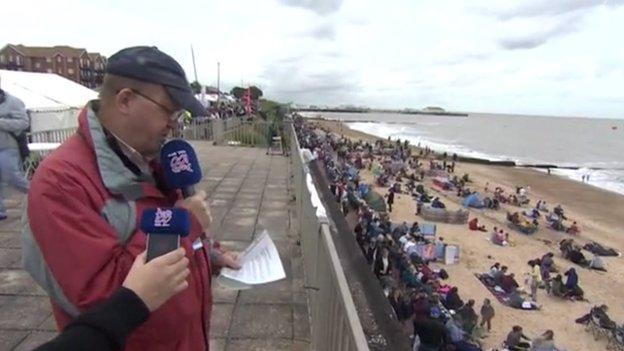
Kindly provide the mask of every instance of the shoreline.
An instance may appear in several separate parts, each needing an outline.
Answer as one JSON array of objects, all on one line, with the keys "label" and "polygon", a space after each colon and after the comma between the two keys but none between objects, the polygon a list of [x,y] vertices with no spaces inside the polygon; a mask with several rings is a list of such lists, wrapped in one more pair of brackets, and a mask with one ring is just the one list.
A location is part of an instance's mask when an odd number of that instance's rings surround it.
[{"label": "shoreline", "polygon": [[[577,171],[583,169],[594,171],[624,171],[624,168],[613,168],[582,166],[569,166],[544,163],[523,163],[511,160],[503,160],[489,159],[485,157],[473,156],[466,156],[458,153],[457,160],[462,162],[490,166],[500,166],[530,169],[539,173],[550,170],[554,173],[558,171]],[[380,137],[350,128],[347,124],[359,121],[343,121],[328,119],[322,117],[307,117],[306,120],[333,123],[340,123],[341,127],[347,129],[352,133],[359,133],[362,137],[370,139],[385,139]],[[621,190],[616,190],[613,188],[603,187],[589,183],[584,183],[594,188],[624,196]],[[581,182],[569,176],[557,174],[552,175],[580,183]],[[437,158],[441,160],[442,152],[429,148],[433,151],[433,155],[440,156]],[[361,121],[364,123],[379,123],[372,121]],[[391,122],[382,122],[385,124],[396,124]],[[448,152],[449,157],[454,153]],[[410,145],[415,148],[420,149],[414,145]]]},{"label": "shoreline", "polygon": [[[562,258],[557,245],[558,241],[571,236],[544,227],[543,223],[538,231],[529,237],[506,228],[505,210],[521,210],[520,208],[504,207],[498,211],[469,209],[470,218],[476,217],[490,229],[495,226],[508,230],[515,244],[512,248],[495,246],[487,240],[488,233],[476,233],[468,230],[467,226],[437,223],[439,235],[444,237],[445,242],[457,244],[462,248],[459,264],[443,266],[450,274],[450,283],[458,286],[463,299],[474,298],[479,306],[483,298],[493,298],[474,277],[474,273],[485,272],[494,261],[509,266],[522,283],[522,273],[528,271],[527,261],[551,251],[555,253],[555,262],[561,270],[573,266],[579,271],[580,281],[589,302],[570,302],[547,296],[542,289],[537,302],[544,306],[539,312],[528,312],[517,310],[495,303],[496,315],[494,322],[496,326],[483,345],[489,347],[497,347],[513,325],[520,324],[533,336],[547,329],[554,329],[556,342],[570,351],[604,348],[604,340],[595,341],[590,334],[584,332],[584,326],[573,323],[574,319],[586,313],[593,305],[605,303],[610,306],[610,316],[617,321],[624,320],[624,307],[616,296],[618,291],[624,291],[624,263],[620,257],[605,259],[608,273],[585,270]],[[487,181],[490,191],[498,185],[510,192],[516,186],[530,186],[531,207],[539,200],[546,200],[550,208],[561,202],[569,217],[581,223],[582,234],[573,238],[580,245],[593,240],[612,247],[620,252],[624,251],[624,242],[619,233],[624,232],[624,222],[620,219],[624,210],[624,195],[592,186],[555,174],[549,175],[536,169],[464,162],[458,161],[455,174],[469,173],[473,182],[469,187],[482,193]],[[381,138],[348,128],[347,124],[330,120],[309,120],[310,123],[322,126],[337,134],[354,139],[373,140]],[[407,195],[398,195],[391,216],[393,222],[423,221],[422,217],[415,216],[413,212],[413,201]],[[452,192],[438,190],[428,181],[426,185],[436,196],[440,196],[452,208],[462,207],[460,199]],[[374,186],[383,195],[387,189]]]}]

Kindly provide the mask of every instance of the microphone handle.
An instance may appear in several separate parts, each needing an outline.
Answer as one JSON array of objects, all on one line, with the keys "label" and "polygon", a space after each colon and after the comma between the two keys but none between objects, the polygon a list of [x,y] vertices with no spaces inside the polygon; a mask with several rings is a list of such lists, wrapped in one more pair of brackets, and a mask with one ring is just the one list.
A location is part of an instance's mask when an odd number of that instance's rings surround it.
[{"label": "microphone handle", "polygon": [[184,198],[187,198],[193,196],[195,193],[195,189],[193,185],[180,189],[182,190],[182,194]]}]

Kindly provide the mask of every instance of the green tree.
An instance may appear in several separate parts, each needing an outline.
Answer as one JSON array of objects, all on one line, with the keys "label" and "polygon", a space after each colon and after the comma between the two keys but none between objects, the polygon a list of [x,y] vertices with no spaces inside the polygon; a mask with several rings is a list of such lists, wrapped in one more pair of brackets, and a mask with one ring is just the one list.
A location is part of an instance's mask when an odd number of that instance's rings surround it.
[{"label": "green tree", "polygon": [[190,85],[192,89],[195,94],[200,94],[202,89],[202,85],[197,81],[193,81]]},{"label": "green tree", "polygon": [[[247,90],[247,88],[238,87],[238,86],[231,89],[230,94],[231,94],[237,98],[240,99],[244,96]],[[257,100],[261,98],[263,94],[262,90],[255,86],[254,86],[249,87],[249,88],[251,92],[251,96],[253,100]]]},{"label": "green tree", "polygon": [[230,94],[234,96],[239,99],[240,99],[244,96],[246,89],[241,87],[238,87],[238,86],[231,89]]},{"label": "green tree", "polygon": [[255,86],[250,86],[251,94],[253,100],[258,100],[261,96],[262,98],[263,94],[262,90]]}]

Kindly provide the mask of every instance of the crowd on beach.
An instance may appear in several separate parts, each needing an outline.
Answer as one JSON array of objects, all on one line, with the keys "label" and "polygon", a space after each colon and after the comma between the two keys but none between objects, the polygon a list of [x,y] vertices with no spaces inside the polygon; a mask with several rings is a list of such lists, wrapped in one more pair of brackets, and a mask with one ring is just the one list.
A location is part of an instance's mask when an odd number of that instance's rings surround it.
[{"label": "crowd on beach", "polygon": [[[371,142],[347,138],[295,117],[294,124],[301,147],[308,149],[322,165],[330,185],[330,190],[340,204],[344,215],[355,217],[353,228],[355,239],[388,299],[405,331],[413,339],[414,350],[481,350],[482,340],[491,330],[495,312],[490,299],[484,299],[479,309],[475,300],[460,297],[460,287],[448,283],[449,275],[440,265],[449,246],[430,223],[417,221],[392,223],[390,217],[396,194],[408,194],[415,202],[415,214],[420,215],[424,206],[443,211],[447,206],[439,196],[434,196],[424,184],[427,177],[444,190],[456,189],[457,197],[464,198],[477,195],[471,184],[470,176],[466,173],[460,177],[454,174],[458,156],[437,155],[428,149],[413,149],[407,141],[379,139]],[[553,262],[554,252],[549,252],[529,260],[525,280],[529,291],[525,291],[516,280],[516,275],[498,261],[486,272],[475,275],[500,302],[513,308],[528,310],[539,310],[537,291],[541,288],[551,295],[571,300],[584,300],[584,293],[574,266],[561,273]],[[499,210],[504,203],[519,207],[518,211],[506,214],[510,227],[525,233],[524,228],[536,229],[542,216],[548,221],[550,227],[574,235],[581,233],[578,224],[563,226],[567,218],[561,204],[549,212],[546,202],[540,200],[533,208],[529,207],[530,187],[518,186],[515,193],[506,194],[504,189],[497,187],[490,193],[488,182],[478,207]],[[525,336],[521,326],[516,324],[501,343],[504,350],[556,350],[553,330],[548,330],[532,339]],[[588,268],[595,268],[601,261],[598,255],[617,255],[615,251],[594,242],[589,243],[583,248],[597,254],[592,260],[577,257],[582,249],[570,238],[559,243],[563,257]],[[508,233],[502,228],[494,227],[489,240],[496,245],[513,246]],[[586,323],[598,311],[606,316],[606,307],[593,307],[589,314],[578,319],[578,323]],[[467,222],[469,230],[488,231],[476,217]],[[361,175],[365,170],[374,176],[374,184],[366,184]],[[387,189],[385,195],[379,195],[372,186]],[[614,330],[618,329],[616,323],[606,323]],[[443,174],[446,180],[440,180]]]}]

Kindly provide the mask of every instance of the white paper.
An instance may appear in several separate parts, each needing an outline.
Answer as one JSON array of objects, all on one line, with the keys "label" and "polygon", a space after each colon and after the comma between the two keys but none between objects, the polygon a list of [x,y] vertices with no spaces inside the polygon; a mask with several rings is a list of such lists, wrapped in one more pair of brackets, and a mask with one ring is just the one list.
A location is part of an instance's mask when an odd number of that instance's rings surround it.
[{"label": "white paper", "polygon": [[219,280],[222,284],[233,289],[245,289],[254,285],[267,283],[279,280],[286,277],[277,249],[266,230],[264,230],[261,234],[240,256],[241,269],[235,270],[228,268],[222,268]]}]

